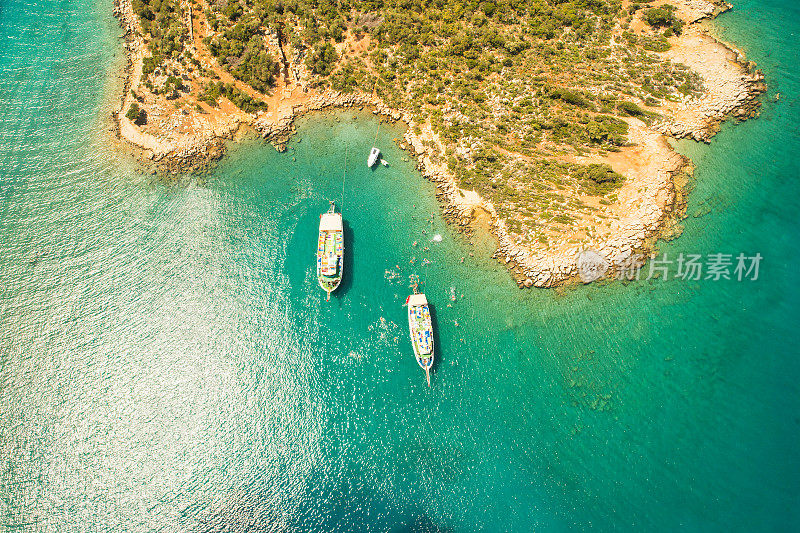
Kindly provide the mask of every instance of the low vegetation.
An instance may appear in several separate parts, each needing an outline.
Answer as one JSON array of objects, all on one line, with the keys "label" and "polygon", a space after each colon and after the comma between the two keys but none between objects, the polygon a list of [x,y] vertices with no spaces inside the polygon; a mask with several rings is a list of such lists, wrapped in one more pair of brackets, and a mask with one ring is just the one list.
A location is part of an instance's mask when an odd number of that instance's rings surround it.
[{"label": "low vegetation", "polygon": [[146,112],[140,108],[137,102],[132,102],[129,109],[126,114],[126,118],[127,118],[136,124],[139,125],[146,123]]},{"label": "low vegetation", "polygon": [[[570,224],[578,214],[593,211],[577,199],[581,195],[602,196],[606,205],[625,178],[605,166],[567,164],[574,156],[617,151],[626,145],[630,120],[648,122],[657,119],[662,102],[697,95],[703,89],[696,74],[657,55],[669,48],[668,37],[683,30],[673,6],[651,7],[647,0],[635,0],[624,11],[620,0],[203,0],[191,0],[192,14],[211,30],[203,42],[225,71],[262,94],[270,93],[280,75],[292,80],[300,72],[313,88],[377,93],[389,106],[410,111],[419,124],[427,123],[438,136],[435,158],[446,163],[462,187],[476,190],[493,202],[501,215],[514,215],[515,222],[508,227],[522,240],[539,241],[538,224]],[[248,113],[264,109],[264,104],[201,68],[187,48],[187,15],[178,0],[134,0],[134,8],[150,38],[151,56],[145,59],[143,72],[152,91],[180,97],[186,89],[169,81],[183,71],[200,81],[194,97],[214,107],[222,96]],[[645,32],[633,31],[631,22],[637,17],[644,22]]]},{"label": "low vegetation", "polygon": [[672,34],[680,35],[683,27],[682,21],[675,16],[676,7],[671,5],[667,4],[660,7],[649,8],[644,13],[642,19],[652,27],[660,27],[667,28],[668,36]]},{"label": "low vegetation", "polygon": [[199,100],[204,102],[213,107],[218,107],[218,99],[223,96],[232,103],[244,111],[250,113],[255,113],[259,111],[266,111],[268,106],[265,102],[254,98],[244,93],[231,84],[225,84],[221,82],[210,83],[200,95]]}]

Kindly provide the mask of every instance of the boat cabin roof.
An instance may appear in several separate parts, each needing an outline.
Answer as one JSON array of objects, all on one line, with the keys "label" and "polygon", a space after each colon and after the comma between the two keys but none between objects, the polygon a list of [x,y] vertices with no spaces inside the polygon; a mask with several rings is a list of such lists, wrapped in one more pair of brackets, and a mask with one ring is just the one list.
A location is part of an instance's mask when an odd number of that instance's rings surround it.
[{"label": "boat cabin roof", "polygon": [[414,294],[410,295],[408,301],[408,305],[411,306],[424,305],[428,303],[426,298],[424,294],[420,293],[421,294]]},{"label": "boat cabin roof", "polygon": [[321,215],[319,227],[320,231],[342,231],[342,218],[340,213],[325,213]]}]

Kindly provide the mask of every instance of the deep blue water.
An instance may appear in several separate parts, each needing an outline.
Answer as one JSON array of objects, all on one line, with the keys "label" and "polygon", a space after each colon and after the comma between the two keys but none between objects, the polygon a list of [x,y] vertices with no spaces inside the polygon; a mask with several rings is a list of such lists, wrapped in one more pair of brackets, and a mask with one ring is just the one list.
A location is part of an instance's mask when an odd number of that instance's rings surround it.
[{"label": "deep blue water", "polygon": [[[340,113],[307,117],[284,155],[252,138],[238,142],[204,185],[157,183],[111,149],[108,116],[119,88],[120,44],[109,1],[0,2],[0,529],[11,531],[304,531],[493,531],[630,530],[791,531],[800,528],[800,381],[797,270],[800,201],[798,80],[800,13],[792,2],[742,0],[716,23],[716,33],[740,46],[764,70],[770,87],[760,119],[725,127],[710,146],[681,142],[677,146],[698,165],[682,237],[659,246],[669,258],[681,253],[763,254],[758,281],[656,280],[582,287],[561,291],[519,291],[502,268],[489,259],[485,235],[470,244],[444,225],[428,184],[392,141],[402,131],[381,126],[378,142],[392,166],[369,171],[363,163],[378,126],[371,115]],[[317,220],[331,199],[345,212],[350,271],[330,304],[315,284],[313,262]],[[409,350],[403,308],[410,274],[418,274],[435,309],[438,361],[429,390]],[[349,158],[343,197],[344,152]]]}]

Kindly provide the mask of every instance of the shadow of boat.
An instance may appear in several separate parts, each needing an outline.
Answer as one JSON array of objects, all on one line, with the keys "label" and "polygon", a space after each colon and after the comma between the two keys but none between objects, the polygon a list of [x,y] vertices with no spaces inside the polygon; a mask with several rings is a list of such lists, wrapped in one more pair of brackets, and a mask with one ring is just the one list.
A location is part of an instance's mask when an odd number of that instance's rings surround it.
[{"label": "shadow of boat", "polygon": [[442,359],[443,352],[440,338],[435,306],[428,300],[428,306],[431,319],[431,324],[433,332],[434,352],[434,360],[430,370],[432,379],[435,375]]},{"label": "shadow of boat", "polygon": [[351,287],[354,279],[355,264],[354,257],[354,247],[355,239],[353,231],[347,220],[342,218],[344,245],[343,256],[343,266],[342,277],[339,286],[330,296],[339,300],[344,297]]}]

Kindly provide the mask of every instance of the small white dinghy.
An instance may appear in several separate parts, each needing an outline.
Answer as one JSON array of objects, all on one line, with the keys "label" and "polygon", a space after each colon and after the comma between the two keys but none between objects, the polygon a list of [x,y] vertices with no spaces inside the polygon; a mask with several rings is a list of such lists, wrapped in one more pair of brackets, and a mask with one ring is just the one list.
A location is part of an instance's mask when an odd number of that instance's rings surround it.
[{"label": "small white dinghy", "polygon": [[368,163],[368,167],[373,167],[376,163],[379,157],[381,152],[380,151],[377,147],[372,147],[371,151],[369,155],[367,163]]},{"label": "small white dinghy", "polygon": [[385,159],[381,158],[380,161],[380,162],[384,167],[388,167],[389,165],[389,164]]}]

